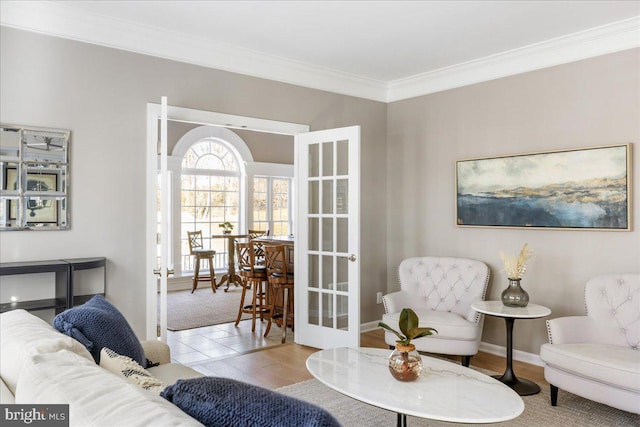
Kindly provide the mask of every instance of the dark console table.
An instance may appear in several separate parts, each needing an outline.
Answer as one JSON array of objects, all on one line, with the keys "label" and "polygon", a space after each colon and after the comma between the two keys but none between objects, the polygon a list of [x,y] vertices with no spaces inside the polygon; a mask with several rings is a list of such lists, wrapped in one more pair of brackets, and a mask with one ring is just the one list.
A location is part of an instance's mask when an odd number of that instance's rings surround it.
[{"label": "dark console table", "polygon": [[0,304],[0,313],[16,309],[24,309],[29,311],[53,309],[58,313],[68,308],[81,304],[91,298],[95,294],[78,296],[74,294],[74,271],[98,268],[104,268],[104,282],[106,286],[106,257],[96,257],[94,258],[72,258],[56,260],[0,263],[0,276],[42,273],[55,273],[55,298],[4,303]]}]

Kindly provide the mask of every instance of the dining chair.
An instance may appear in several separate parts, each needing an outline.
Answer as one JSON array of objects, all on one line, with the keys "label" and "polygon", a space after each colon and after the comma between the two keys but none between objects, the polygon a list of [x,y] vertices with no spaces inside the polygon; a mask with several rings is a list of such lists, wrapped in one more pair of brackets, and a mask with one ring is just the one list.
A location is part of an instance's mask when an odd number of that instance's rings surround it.
[{"label": "dining chair", "polygon": [[[205,249],[203,246],[202,231],[198,230],[193,232],[187,232],[190,251],[190,255],[195,256],[195,263],[191,294],[195,291],[200,281],[210,281],[212,290],[215,294],[216,290],[216,284],[214,268],[214,257],[217,251],[210,249]],[[205,260],[208,261],[209,269],[209,275],[207,276],[200,275],[201,262]]]},{"label": "dining chair", "polygon": [[[266,237],[270,235],[270,230],[258,230],[248,229],[249,241],[259,237]],[[263,248],[264,244],[262,243],[257,243],[256,250],[256,255],[259,263],[264,263],[264,252]]]},{"label": "dining chair", "polygon": [[282,344],[286,339],[286,330],[287,326],[294,328],[294,309],[293,304],[294,298],[294,273],[288,271],[285,245],[265,245],[264,247],[267,278],[271,289],[271,310],[268,319],[268,323],[264,335],[266,337],[270,331],[271,326],[273,321],[280,324],[282,331]]},{"label": "dining chair", "polygon": [[[235,246],[240,275],[242,278],[242,291],[238,313],[235,324],[237,327],[244,313],[252,315],[252,332],[255,332],[256,319],[259,313],[261,322],[267,314],[271,312],[271,308],[267,301],[267,285],[263,289],[263,284],[268,283],[265,265],[258,265],[256,259],[256,245],[251,242],[236,242]],[[250,304],[245,304],[246,294],[248,289],[252,289],[252,298]]]}]

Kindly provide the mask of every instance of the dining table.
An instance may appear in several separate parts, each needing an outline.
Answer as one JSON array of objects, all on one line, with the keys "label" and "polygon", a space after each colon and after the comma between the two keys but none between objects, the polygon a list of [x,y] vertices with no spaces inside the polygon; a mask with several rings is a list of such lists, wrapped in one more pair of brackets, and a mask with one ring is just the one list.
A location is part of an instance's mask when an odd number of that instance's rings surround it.
[{"label": "dining table", "polygon": [[256,237],[252,239],[253,242],[257,242],[265,244],[270,244],[275,245],[282,244],[288,246],[294,246],[295,242],[294,236],[290,235],[283,235],[281,236],[264,236]]},{"label": "dining table", "polygon": [[236,274],[235,265],[235,243],[236,239],[241,239],[250,238],[249,234],[220,234],[212,235],[212,238],[223,238],[227,239],[228,261],[228,269],[227,274],[223,275],[223,276],[218,284],[219,287],[226,283],[225,292],[228,291],[231,284],[238,286],[242,286],[242,277]]}]

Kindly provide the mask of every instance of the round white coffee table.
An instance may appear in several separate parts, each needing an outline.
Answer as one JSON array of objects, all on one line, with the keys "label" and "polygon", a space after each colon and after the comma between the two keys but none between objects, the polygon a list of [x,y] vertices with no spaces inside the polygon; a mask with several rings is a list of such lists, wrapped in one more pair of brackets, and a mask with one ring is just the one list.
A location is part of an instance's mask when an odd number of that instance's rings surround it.
[{"label": "round white coffee table", "polygon": [[551,312],[550,308],[535,304],[529,304],[525,307],[507,307],[500,301],[482,301],[471,304],[471,308],[478,312],[492,316],[505,318],[507,337],[507,359],[505,373],[494,377],[513,389],[521,396],[536,394],[540,392],[540,387],[534,382],[524,379],[518,379],[513,371],[513,328],[515,319],[529,319],[540,318],[548,316]]},{"label": "round white coffee table", "polygon": [[463,423],[490,423],[506,421],[518,416],[524,411],[524,402],[513,390],[489,376],[477,371],[446,360],[423,356],[423,370],[419,378],[412,382],[401,382],[393,378],[388,368],[388,360],[391,350],[374,348],[333,348],[319,351],[309,356],[306,363],[307,368],[314,377],[332,389],[358,400],[381,408],[396,412],[398,426],[406,426],[406,415],[443,421]]}]

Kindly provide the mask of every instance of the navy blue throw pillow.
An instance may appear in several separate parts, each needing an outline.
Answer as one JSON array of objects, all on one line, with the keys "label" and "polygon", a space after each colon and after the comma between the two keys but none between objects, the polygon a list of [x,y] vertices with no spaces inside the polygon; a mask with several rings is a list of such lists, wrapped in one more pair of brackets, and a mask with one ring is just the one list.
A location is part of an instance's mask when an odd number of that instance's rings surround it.
[{"label": "navy blue throw pillow", "polygon": [[121,355],[127,356],[138,362],[141,366],[146,367],[146,360],[143,348],[131,327],[123,315],[101,295],[96,295],[83,305],[71,308],[57,315],[54,320],[54,327],[59,331],[75,339],[84,345],[92,355],[96,363],[100,363],[100,352],[104,346]]},{"label": "navy blue throw pillow", "polygon": [[271,390],[227,378],[209,377],[180,380],[164,389],[160,395],[206,426],[228,427],[282,427],[286,426],[305,427],[340,427],[339,422],[326,410],[310,403],[281,394]]}]

